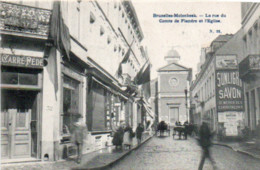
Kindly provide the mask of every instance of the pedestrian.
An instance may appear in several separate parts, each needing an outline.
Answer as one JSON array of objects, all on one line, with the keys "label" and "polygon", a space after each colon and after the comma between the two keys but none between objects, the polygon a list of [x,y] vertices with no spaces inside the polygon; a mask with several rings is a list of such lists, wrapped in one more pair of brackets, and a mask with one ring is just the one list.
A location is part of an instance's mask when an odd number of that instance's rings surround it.
[{"label": "pedestrian", "polygon": [[206,158],[208,158],[213,166],[214,169],[216,169],[216,164],[210,153],[210,148],[212,144],[211,141],[212,138],[214,133],[211,133],[207,123],[205,122],[203,122],[200,128],[199,133],[199,143],[202,149],[202,154],[199,166],[199,170],[202,170],[203,168],[204,163]]},{"label": "pedestrian", "polygon": [[118,147],[122,147],[124,133],[124,129],[123,125],[120,125],[116,131],[113,137],[112,144],[116,146],[116,149],[118,149]]},{"label": "pedestrian", "polygon": [[138,143],[139,146],[141,143],[142,138],[142,134],[144,130],[144,129],[141,123],[139,123],[137,128],[136,129],[136,135]]},{"label": "pedestrian", "polygon": [[255,132],[256,130],[256,135],[257,139],[260,139],[260,120],[258,120],[258,124],[257,124],[256,128]]},{"label": "pedestrian", "polygon": [[123,142],[124,148],[128,148],[131,149],[132,143],[132,139],[134,136],[134,134],[132,129],[128,124],[124,130]]},{"label": "pedestrian", "polygon": [[81,162],[82,155],[82,151],[83,141],[87,134],[87,132],[88,134],[86,125],[83,121],[83,118],[81,114],[79,114],[75,116],[77,120],[73,125],[73,129],[72,138],[71,138],[73,143],[76,145],[77,149],[77,158],[76,162],[79,163]]},{"label": "pedestrian", "polygon": [[186,141],[187,139],[187,137],[189,129],[189,125],[188,121],[185,121],[184,124],[184,135]]}]

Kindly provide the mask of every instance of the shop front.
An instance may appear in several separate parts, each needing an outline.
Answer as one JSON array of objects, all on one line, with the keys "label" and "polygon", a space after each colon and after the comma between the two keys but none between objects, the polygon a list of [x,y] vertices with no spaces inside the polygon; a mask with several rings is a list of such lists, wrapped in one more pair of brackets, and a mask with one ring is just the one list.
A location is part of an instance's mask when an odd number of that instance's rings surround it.
[{"label": "shop front", "polygon": [[40,140],[41,110],[42,80],[43,58],[39,57],[26,56],[10,54],[2,54],[1,57],[1,154],[2,160],[16,159],[21,158],[40,158]]},{"label": "shop front", "polygon": [[118,88],[110,84],[103,79],[101,79],[97,76],[90,74],[88,77],[88,81],[87,104],[87,115],[86,119],[88,128],[91,133],[93,144],[94,142],[94,149],[97,150],[105,147],[112,144],[112,135],[117,129],[121,124],[125,124],[127,122],[131,122],[128,117],[129,113],[127,103],[128,98],[119,92]]},{"label": "shop front", "polygon": [[260,120],[260,55],[249,55],[243,59],[239,64],[239,75],[242,80],[244,84],[245,100],[245,105],[246,113],[245,117],[246,121],[246,125],[253,131],[256,127],[258,123],[258,120]]}]

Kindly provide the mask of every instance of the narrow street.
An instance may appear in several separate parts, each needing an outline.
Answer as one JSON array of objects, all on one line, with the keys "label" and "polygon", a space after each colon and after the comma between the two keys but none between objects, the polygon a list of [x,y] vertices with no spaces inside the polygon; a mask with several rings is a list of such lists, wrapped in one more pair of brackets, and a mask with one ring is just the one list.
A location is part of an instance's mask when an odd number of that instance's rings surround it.
[{"label": "narrow street", "polygon": [[[152,139],[138,149],[139,150],[134,151],[129,155],[111,168],[115,170],[128,169],[165,169],[188,170],[194,170],[198,169],[200,158],[200,148],[197,144],[195,139],[191,138],[187,140],[182,140],[174,139],[174,141],[172,137],[153,137]],[[240,170],[260,170],[260,161],[252,158],[248,156],[238,153],[228,148],[222,146],[218,146],[214,145],[212,148],[212,154],[217,164],[218,169],[223,170],[229,170],[233,169]],[[213,168],[208,160],[206,160],[204,166],[203,170],[209,170],[213,169]]]}]

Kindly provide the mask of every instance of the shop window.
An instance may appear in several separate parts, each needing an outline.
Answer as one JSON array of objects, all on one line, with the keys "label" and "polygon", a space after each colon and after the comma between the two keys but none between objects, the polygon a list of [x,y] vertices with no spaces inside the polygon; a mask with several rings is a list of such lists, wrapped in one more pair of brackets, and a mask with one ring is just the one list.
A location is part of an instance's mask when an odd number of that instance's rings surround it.
[{"label": "shop window", "polygon": [[22,85],[38,85],[38,74],[36,73],[30,73],[30,71],[29,70],[21,69],[7,69],[3,68],[2,70],[1,81],[2,84]]},{"label": "shop window", "polygon": [[64,76],[63,87],[63,116],[62,120],[63,124],[63,134],[67,133],[69,133],[65,131],[69,130],[70,133],[72,131],[73,125],[77,120],[77,117],[79,113],[80,115],[79,108],[79,87],[80,83],[77,81],[66,76]]},{"label": "shop window", "polygon": [[19,83],[25,85],[37,85],[37,75],[34,74],[34,75],[26,73],[20,73],[18,74],[19,76]]}]

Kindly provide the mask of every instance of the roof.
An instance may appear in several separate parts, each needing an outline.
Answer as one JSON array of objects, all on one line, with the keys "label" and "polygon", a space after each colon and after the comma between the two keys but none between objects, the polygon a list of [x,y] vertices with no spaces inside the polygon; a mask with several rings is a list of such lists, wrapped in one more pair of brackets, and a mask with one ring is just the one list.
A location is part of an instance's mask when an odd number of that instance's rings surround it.
[{"label": "roof", "polygon": [[231,37],[232,39],[233,34],[227,34],[223,35],[220,35],[213,40],[212,43],[215,42],[225,42],[229,40]]},{"label": "roof", "polygon": [[176,63],[171,63],[167,64],[167,65],[162,67],[157,70],[158,72],[167,71],[189,71],[190,69],[186,67]]},{"label": "roof", "polygon": [[236,54],[238,58],[242,58],[243,56],[243,30],[241,29],[237,31],[232,38],[220,48],[214,53],[217,55],[223,55]]}]

